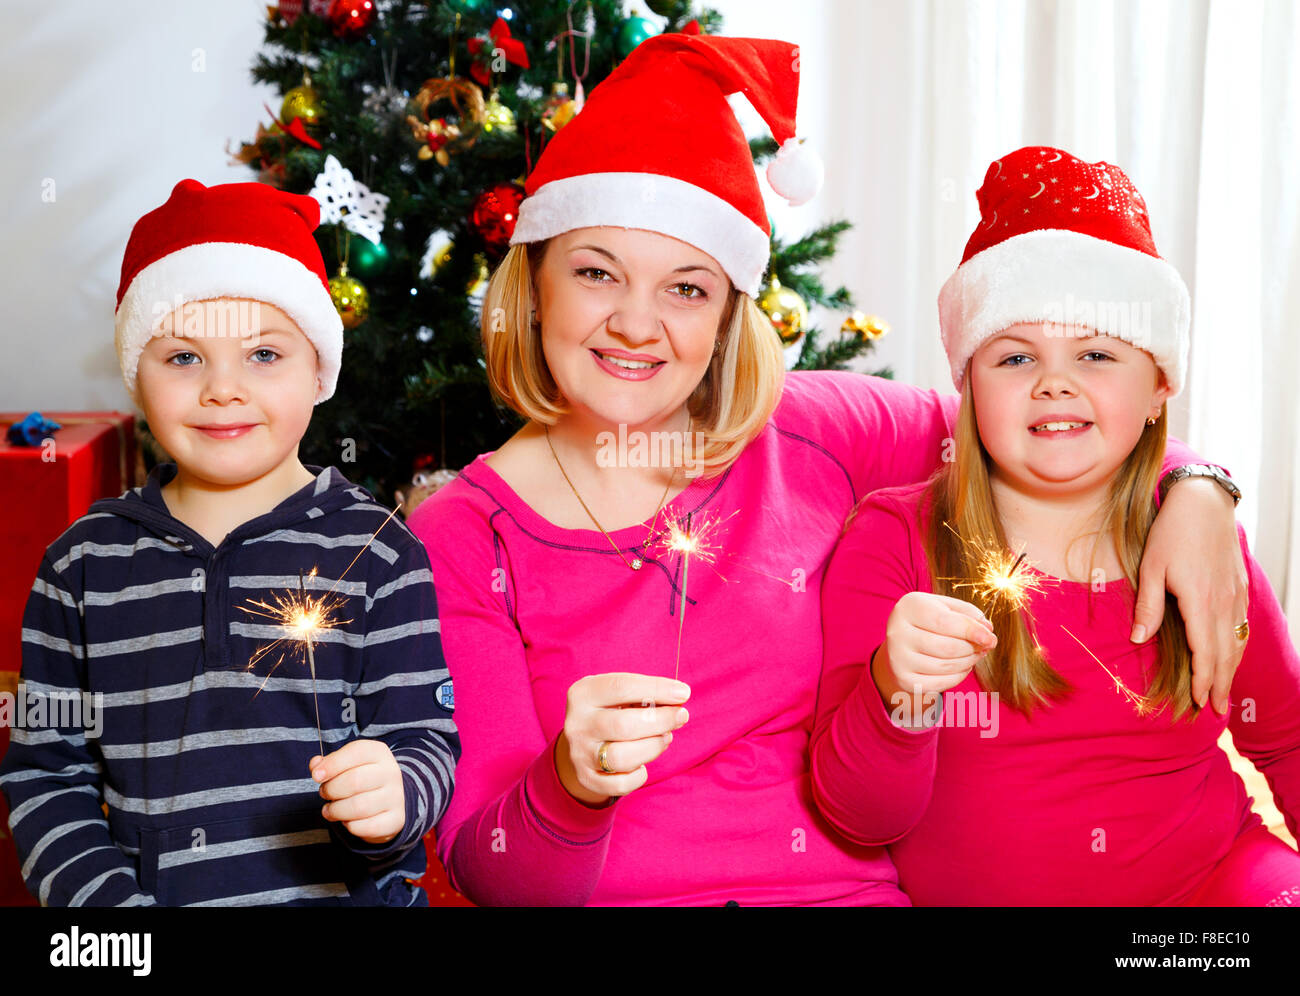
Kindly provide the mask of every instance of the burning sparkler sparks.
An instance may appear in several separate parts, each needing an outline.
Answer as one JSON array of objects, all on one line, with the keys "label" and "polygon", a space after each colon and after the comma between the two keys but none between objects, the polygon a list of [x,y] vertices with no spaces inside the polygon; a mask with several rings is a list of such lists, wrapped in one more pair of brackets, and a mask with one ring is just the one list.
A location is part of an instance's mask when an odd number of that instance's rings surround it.
[{"label": "burning sparkler sparks", "polygon": [[[1042,593],[1044,576],[1036,572],[1029,563],[1024,552],[1014,556],[1008,551],[988,548],[981,544],[963,537],[946,522],[946,526],[974,553],[978,565],[979,580],[972,582],[959,582],[954,578],[954,588],[968,588],[990,608],[1002,605],[1013,611],[1019,611],[1027,606],[1030,593]],[[1144,716],[1155,711],[1155,701],[1134,691],[1073,633],[1061,624],[1061,628],[1101,667],[1114,683],[1116,692],[1133,705],[1139,716]],[[1042,656],[1043,648],[1035,642],[1035,648]]]},{"label": "burning sparkler sparks", "polygon": [[721,548],[714,540],[714,534],[725,519],[719,519],[716,514],[707,511],[698,515],[692,523],[690,513],[679,519],[667,519],[667,537],[659,540],[659,545],[667,552],[677,552],[682,558],[681,598],[674,678],[679,678],[681,645],[686,605],[689,564],[693,556],[709,566],[715,563]]},{"label": "burning sparkler sparks", "polygon": [[[351,620],[339,619],[338,611],[343,603],[343,598],[333,594],[333,589],[321,596],[314,597],[307,594],[304,576],[300,569],[297,592],[273,593],[274,604],[263,601],[251,601],[240,609],[248,614],[269,619],[280,626],[286,635],[258,649],[250,659],[247,666],[250,671],[265,657],[279,649],[279,656],[268,672],[258,691],[262,690],[271,676],[287,656],[302,654],[302,659],[308,666],[311,674],[319,743],[324,757],[323,734],[320,727],[314,652],[314,644],[322,641],[323,633]],[[306,577],[314,578],[318,571],[314,567]]]},{"label": "burning sparkler sparks", "polygon": [[379,533],[398,512],[396,507],[369,538],[332,586],[323,595],[313,596],[307,594],[306,578],[315,578],[319,570],[315,567],[304,577],[303,570],[298,571],[298,589],[272,593],[273,604],[258,599],[237,607],[251,615],[268,619],[280,627],[284,634],[278,639],[257,649],[248,662],[247,669],[252,671],[259,662],[278,649],[280,655],[267,673],[258,691],[262,690],[271,676],[288,655],[296,657],[307,666],[311,675],[320,753],[324,757],[323,734],[320,724],[314,652],[314,645],[324,641],[324,633],[352,620],[340,618],[339,613],[345,601],[345,596],[336,594],[337,587]]},{"label": "burning sparkler sparks", "polygon": [[952,577],[954,589],[969,588],[978,600],[992,608],[1004,605],[1010,610],[1018,611],[1028,604],[1030,593],[1043,593],[1042,577],[1027,560],[1024,552],[1014,555],[1006,550],[988,547],[979,542],[963,537],[945,521],[944,525],[973,553],[978,569],[978,581],[960,581]]}]

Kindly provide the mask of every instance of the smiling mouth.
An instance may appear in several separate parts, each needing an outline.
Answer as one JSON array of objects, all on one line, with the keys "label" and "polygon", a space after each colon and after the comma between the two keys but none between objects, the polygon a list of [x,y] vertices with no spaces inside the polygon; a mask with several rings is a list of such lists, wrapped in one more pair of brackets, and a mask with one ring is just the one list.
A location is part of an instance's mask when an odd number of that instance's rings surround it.
[{"label": "smiling mouth", "polygon": [[212,426],[193,426],[199,431],[211,437],[218,438],[235,438],[254,428],[255,424],[240,424],[238,425]]},{"label": "smiling mouth", "polygon": [[1090,426],[1094,423],[1086,421],[1058,421],[1054,422],[1050,422],[1030,427],[1029,431],[1037,433],[1044,433],[1068,431]]},{"label": "smiling mouth", "polygon": [[611,355],[601,351],[593,349],[593,353],[606,362],[624,369],[633,370],[646,370],[662,365],[665,361],[637,361]]}]

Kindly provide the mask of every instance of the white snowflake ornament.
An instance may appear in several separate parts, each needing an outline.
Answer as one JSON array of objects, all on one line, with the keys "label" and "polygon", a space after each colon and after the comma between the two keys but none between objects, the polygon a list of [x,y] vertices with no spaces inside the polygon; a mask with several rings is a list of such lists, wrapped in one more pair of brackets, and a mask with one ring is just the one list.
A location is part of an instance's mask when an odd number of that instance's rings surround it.
[{"label": "white snowflake ornament", "polygon": [[390,198],[386,195],[371,191],[355,179],[350,171],[343,167],[333,154],[326,157],[324,171],[318,175],[310,193],[321,205],[321,223],[341,223],[350,231],[378,245],[384,225],[386,208]]}]

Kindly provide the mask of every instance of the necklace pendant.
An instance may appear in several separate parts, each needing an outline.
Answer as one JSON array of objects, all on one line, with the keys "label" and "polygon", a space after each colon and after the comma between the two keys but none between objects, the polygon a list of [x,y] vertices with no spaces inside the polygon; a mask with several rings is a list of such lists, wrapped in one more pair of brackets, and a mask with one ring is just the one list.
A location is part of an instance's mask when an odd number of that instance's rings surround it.
[{"label": "necklace pendant", "polygon": [[640,570],[643,563],[639,557],[632,559],[631,566],[633,570]]}]

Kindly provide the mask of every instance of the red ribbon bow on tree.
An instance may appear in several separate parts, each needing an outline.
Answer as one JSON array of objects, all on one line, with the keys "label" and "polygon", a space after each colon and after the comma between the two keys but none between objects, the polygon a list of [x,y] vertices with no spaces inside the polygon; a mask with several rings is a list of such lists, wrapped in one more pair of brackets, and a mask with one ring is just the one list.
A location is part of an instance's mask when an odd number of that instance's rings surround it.
[{"label": "red ribbon bow on tree", "polygon": [[264,103],[264,107],[271,117],[273,122],[289,135],[315,149],[322,149],[322,144],[307,133],[305,127],[300,118],[294,118],[286,125],[278,119],[268,106]]},{"label": "red ribbon bow on tree", "polygon": [[522,42],[512,37],[509,26],[505,20],[498,17],[490,30],[490,39],[476,37],[468,40],[467,45],[469,52],[475,59],[470,70],[471,76],[481,85],[488,88],[491,84],[491,77],[488,65],[498,49],[509,63],[525,69],[530,68],[529,60]]}]

